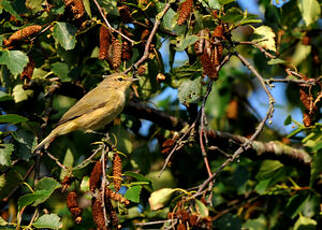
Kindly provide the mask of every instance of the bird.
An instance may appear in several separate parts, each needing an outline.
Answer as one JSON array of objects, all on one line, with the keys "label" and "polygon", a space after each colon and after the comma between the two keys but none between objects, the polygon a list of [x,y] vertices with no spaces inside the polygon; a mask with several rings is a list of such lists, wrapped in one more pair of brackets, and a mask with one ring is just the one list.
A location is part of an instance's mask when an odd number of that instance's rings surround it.
[{"label": "bird", "polygon": [[86,132],[90,132],[102,128],[113,120],[118,115],[122,112],[126,103],[126,97],[128,89],[133,81],[138,80],[122,73],[114,73],[116,74],[107,75],[104,80],[86,94],[63,115],[55,127],[46,138],[39,143],[34,149],[33,153],[43,148],[47,149],[52,141],[53,142],[56,137],[69,133],[76,130],[82,130]]}]

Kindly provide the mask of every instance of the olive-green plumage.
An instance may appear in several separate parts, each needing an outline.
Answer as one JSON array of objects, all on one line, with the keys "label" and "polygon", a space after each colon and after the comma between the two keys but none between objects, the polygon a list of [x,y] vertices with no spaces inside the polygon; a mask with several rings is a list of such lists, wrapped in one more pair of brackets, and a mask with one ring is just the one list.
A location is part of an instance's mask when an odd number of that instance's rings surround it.
[{"label": "olive-green plumage", "polygon": [[108,76],[95,88],[90,91],[85,95],[62,116],[56,127],[35,149],[35,151],[43,147],[47,148],[50,143],[58,136],[63,135],[76,130],[80,130],[89,131],[98,129],[103,127],[112,121],[124,108],[126,101],[126,92],[134,79],[121,73],[117,73]]}]

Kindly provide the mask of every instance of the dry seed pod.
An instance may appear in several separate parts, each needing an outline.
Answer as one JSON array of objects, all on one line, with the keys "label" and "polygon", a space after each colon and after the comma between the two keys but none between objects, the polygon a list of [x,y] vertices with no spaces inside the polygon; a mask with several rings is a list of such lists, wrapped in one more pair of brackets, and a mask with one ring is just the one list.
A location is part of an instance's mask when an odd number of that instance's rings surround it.
[{"label": "dry seed pod", "polygon": [[21,79],[27,78],[29,81],[32,77],[32,75],[35,67],[35,63],[31,57],[29,57],[29,61],[27,65],[24,69],[20,76]]},{"label": "dry seed pod", "polygon": [[121,194],[117,193],[106,187],[105,192],[106,199],[107,198],[111,198],[109,199],[117,201],[126,205],[130,204],[130,201],[123,197]]},{"label": "dry seed pod", "polygon": [[69,7],[71,10],[75,18],[77,19],[81,18],[84,14],[85,13],[85,9],[83,3],[83,1],[81,0],[64,0],[66,7]]},{"label": "dry seed pod", "polygon": [[114,188],[116,192],[118,192],[121,186],[122,180],[122,161],[118,153],[114,153],[113,160],[113,178]]},{"label": "dry seed pod", "polygon": [[99,55],[99,59],[103,60],[108,58],[109,56],[109,50],[111,45],[110,40],[110,33],[108,29],[104,26],[101,26],[100,29],[100,40]]},{"label": "dry seed pod", "polygon": [[102,203],[99,199],[95,199],[92,204],[92,212],[93,220],[96,225],[99,229],[107,229],[105,224],[103,208],[102,207]]},{"label": "dry seed pod", "polygon": [[39,32],[42,28],[40,25],[31,25],[33,26],[29,26],[15,32],[7,39],[9,40],[5,40],[4,43],[5,46],[9,46],[19,41],[26,39]]},{"label": "dry seed pod", "polygon": [[78,204],[77,197],[77,193],[75,192],[69,192],[66,200],[67,206],[70,211],[71,212],[74,219],[77,224],[79,224],[81,222],[82,218],[81,216],[82,210],[79,206]]},{"label": "dry seed pod", "polygon": [[122,46],[121,42],[117,39],[113,39],[112,44],[112,55],[113,53],[112,59],[112,63],[113,69],[117,69],[119,68],[121,64],[122,50]]},{"label": "dry seed pod", "polygon": [[90,189],[93,193],[95,190],[95,189],[99,187],[100,177],[101,179],[102,173],[102,166],[100,161],[97,161],[91,173],[89,181],[90,187]]},{"label": "dry seed pod", "polygon": [[123,5],[119,7],[118,6],[118,10],[122,20],[125,23],[129,23],[133,21],[133,19],[131,15],[130,9],[127,5]]},{"label": "dry seed pod", "polygon": [[193,6],[193,0],[187,0],[182,3],[181,4],[178,9],[178,15],[179,13],[178,19],[177,21],[178,25],[182,25],[188,18],[189,17],[191,12],[192,12]]},{"label": "dry seed pod", "polygon": [[132,46],[128,43],[130,42],[124,41],[122,44],[122,59],[126,61],[129,61],[131,59],[132,55]]}]

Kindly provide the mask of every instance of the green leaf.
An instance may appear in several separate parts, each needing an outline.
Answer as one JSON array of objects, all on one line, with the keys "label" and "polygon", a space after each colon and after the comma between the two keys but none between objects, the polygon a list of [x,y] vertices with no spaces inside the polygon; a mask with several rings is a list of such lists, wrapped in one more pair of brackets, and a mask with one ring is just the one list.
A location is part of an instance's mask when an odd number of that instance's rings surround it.
[{"label": "green leaf", "polygon": [[0,165],[5,166],[10,166],[11,164],[11,155],[14,149],[14,145],[12,144],[0,144]]},{"label": "green leaf", "polygon": [[287,204],[286,207],[285,212],[289,217],[293,219],[295,217],[301,212],[306,199],[307,199],[307,196],[302,193],[301,194],[297,194],[293,196],[289,199]]},{"label": "green leaf", "polygon": [[188,47],[193,44],[200,39],[199,38],[199,37],[195,35],[188,35],[183,38],[183,39],[179,37],[178,39],[179,41],[176,46],[176,50],[179,51],[183,51]]},{"label": "green leaf", "polygon": [[16,157],[20,158],[27,161],[28,160],[30,159],[32,152],[33,147],[37,146],[35,145],[37,144],[35,135],[31,132],[23,129],[19,129],[19,130],[13,133],[12,132],[12,136],[17,143],[15,143],[15,151]]},{"label": "green leaf", "polygon": [[238,217],[233,215],[230,213],[229,213],[225,215],[221,217],[221,218],[214,222],[214,225],[220,230],[238,230],[242,229],[241,226],[242,222]]},{"label": "green leaf", "polygon": [[172,195],[176,190],[177,189],[163,188],[161,189],[160,189],[151,193],[149,200],[149,202],[151,210],[157,210],[162,208],[168,203],[171,198]]},{"label": "green leaf", "polygon": [[209,0],[209,4],[210,8],[216,10],[217,8],[217,10],[221,9],[222,6],[219,0]]},{"label": "green leaf", "polygon": [[297,2],[304,21],[307,26],[308,26],[319,19],[321,15],[321,9],[318,1],[316,0],[298,0]]},{"label": "green leaf", "polygon": [[283,167],[284,165],[278,161],[276,160],[264,160],[261,165],[260,169],[257,175],[256,174],[256,179],[259,180],[269,179],[272,175],[276,173],[276,171]]},{"label": "green leaf", "polygon": [[60,78],[62,82],[67,82],[71,80],[70,76],[69,78],[69,73],[70,71],[69,66],[65,63],[59,62],[57,62],[51,65],[51,67],[52,72],[53,72]]},{"label": "green leaf", "polygon": [[38,218],[33,224],[34,227],[38,228],[42,228],[42,229],[46,228],[53,229],[59,229],[61,227],[62,223],[60,221],[60,217],[55,214],[45,214]]},{"label": "green leaf", "polygon": [[138,181],[142,181],[151,182],[151,180],[142,175],[141,174],[129,171],[128,171],[124,173],[124,175],[130,177],[134,178]]},{"label": "green leaf", "polygon": [[231,2],[235,2],[237,0],[218,0],[221,5],[225,5],[231,3]]},{"label": "green leaf", "polygon": [[0,103],[2,101],[6,101],[13,100],[13,97],[6,93],[2,91],[0,91]]},{"label": "green leaf", "polygon": [[12,15],[16,18],[21,21],[23,21],[22,17],[19,14],[16,10],[12,3],[6,0],[2,0],[1,2],[0,0],[0,6],[2,6],[4,10],[8,12],[8,13]]},{"label": "green leaf", "polygon": [[0,218],[0,226],[5,226],[9,223],[1,217]]},{"label": "green leaf", "polygon": [[117,8],[117,1],[113,0],[101,0],[101,6],[104,10],[107,15],[112,15],[119,16],[119,12]]},{"label": "green leaf", "polygon": [[33,13],[39,12],[39,11],[43,10],[42,4],[43,0],[26,0],[26,2],[25,3],[27,8],[31,9]]},{"label": "green leaf", "polygon": [[209,211],[207,207],[206,207],[204,203],[198,200],[195,200],[196,205],[195,206],[197,211],[200,215],[200,216],[204,218],[209,216]]},{"label": "green leaf", "polygon": [[15,124],[24,122],[28,121],[28,119],[22,116],[15,114],[8,114],[4,115],[0,115],[0,123],[6,123]]},{"label": "green leaf", "polygon": [[270,50],[276,52],[276,48],[275,39],[276,35],[275,34],[271,28],[267,26],[261,26],[254,29],[254,31],[255,39],[252,40],[253,42],[260,41],[265,39],[267,41],[263,41],[258,43],[257,44],[265,49]]},{"label": "green leaf", "polygon": [[290,62],[294,65],[296,66],[302,63],[311,53],[312,48],[311,46],[303,45],[301,41],[296,45],[295,50],[295,51],[291,58]]},{"label": "green leaf", "polygon": [[13,88],[13,92],[12,94],[14,98],[15,102],[15,103],[19,103],[20,102],[29,99],[27,98],[33,94],[33,90],[25,90],[24,91],[23,86],[22,84],[18,84]]},{"label": "green leaf", "polygon": [[90,9],[90,4],[89,0],[83,0],[84,8],[85,6],[85,11],[86,11],[90,18],[92,18],[91,7]]},{"label": "green leaf", "polygon": [[54,27],[53,35],[56,41],[66,50],[70,50],[74,48],[76,43],[76,39],[75,36],[77,29],[73,25],[63,22],[57,22]]},{"label": "green leaf", "polygon": [[274,58],[276,59],[271,59],[266,63],[270,65],[282,64],[286,63],[286,61],[278,58]]},{"label": "green leaf", "polygon": [[317,222],[314,220],[308,217],[302,216],[300,216],[296,222],[294,226],[294,230],[315,230],[317,225]]},{"label": "green leaf", "polygon": [[24,67],[26,66],[29,60],[27,55],[21,51],[17,50],[2,50],[0,53],[0,64],[6,65],[7,67],[14,76],[15,76],[23,72]]},{"label": "green leaf", "polygon": [[285,127],[286,126],[291,124],[292,122],[292,116],[290,115],[288,115],[284,122]]},{"label": "green leaf", "polygon": [[[74,161],[74,157],[72,152],[69,147],[66,151],[64,159],[63,164],[64,165],[67,167],[72,168]],[[63,170],[61,170],[60,178],[61,182],[65,177],[67,174],[68,176],[68,170],[61,169]]]},{"label": "green leaf", "polygon": [[189,104],[190,103],[196,102],[202,97],[203,93],[203,88],[201,82],[201,78],[199,77],[194,80],[187,79],[182,82],[178,89],[178,96],[180,103],[184,104],[187,103]]},{"label": "green leaf", "polygon": [[84,193],[87,192],[91,191],[90,190],[89,183],[89,178],[88,176],[84,176],[82,179],[80,186],[80,191]]},{"label": "green leaf", "polygon": [[35,192],[26,194],[20,197],[18,201],[18,209],[20,210],[24,207],[33,204],[33,206],[36,206],[46,201],[56,189],[61,187],[60,183],[58,183],[55,179],[47,177],[45,177],[40,180],[36,186],[36,190]]},{"label": "green leaf", "polygon": [[132,186],[134,187],[130,187],[126,192],[124,196],[127,199],[134,202],[139,203],[140,201],[140,195],[142,188],[142,186]]}]

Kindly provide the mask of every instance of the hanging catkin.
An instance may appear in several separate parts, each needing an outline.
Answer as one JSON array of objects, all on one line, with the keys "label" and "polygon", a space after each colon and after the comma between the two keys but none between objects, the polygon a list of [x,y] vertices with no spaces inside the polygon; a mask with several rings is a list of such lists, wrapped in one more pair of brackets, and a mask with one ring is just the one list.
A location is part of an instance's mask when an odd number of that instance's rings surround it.
[{"label": "hanging catkin", "polygon": [[15,43],[22,40],[26,39],[39,32],[42,28],[40,25],[31,25],[33,26],[29,26],[15,32],[6,40],[4,41],[4,45],[7,46],[13,45]]},{"label": "hanging catkin", "polygon": [[187,20],[191,13],[193,8],[193,0],[187,0],[182,3],[181,4],[178,9],[178,19],[177,21],[178,25],[182,25]]},{"label": "hanging catkin", "polygon": [[100,39],[99,55],[99,59],[103,60],[108,59],[109,55],[109,50],[111,45],[110,38],[110,33],[108,29],[104,26],[101,26],[100,29],[99,39]]},{"label": "hanging catkin", "polygon": [[122,45],[120,41],[118,39],[114,38],[112,42],[112,55],[113,53],[112,59],[112,63],[113,69],[117,70],[120,66],[121,65],[122,49]]},{"label": "hanging catkin", "polygon": [[64,0],[66,7],[69,7],[71,10],[75,18],[77,19],[81,18],[84,14],[85,13],[85,9],[83,3],[83,1],[81,0]]},{"label": "hanging catkin", "polygon": [[122,180],[122,161],[118,153],[114,153],[113,160],[113,178],[114,188],[116,192],[118,192],[121,186]]}]

